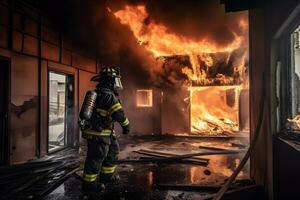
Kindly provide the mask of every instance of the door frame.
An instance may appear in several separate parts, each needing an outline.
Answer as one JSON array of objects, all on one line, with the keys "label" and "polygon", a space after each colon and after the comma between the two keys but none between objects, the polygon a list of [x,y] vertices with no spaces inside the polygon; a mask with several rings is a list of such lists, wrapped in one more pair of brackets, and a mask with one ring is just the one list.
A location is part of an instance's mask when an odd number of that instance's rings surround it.
[{"label": "door frame", "polygon": [[11,59],[7,57],[0,56],[0,60],[6,62],[7,62],[7,100],[6,102],[7,108],[6,112],[7,116],[5,124],[6,125],[5,130],[4,136],[3,138],[6,142],[5,141],[5,146],[1,147],[1,151],[4,150],[4,154],[3,165],[9,165],[10,163],[10,143],[11,139],[10,130],[10,124],[11,100]]},{"label": "door frame", "polygon": [[[48,80],[48,72],[50,71],[71,75],[74,77],[73,88],[74,93],[73,96],[74,105],[73,103],[74,112],[74,116],[72,118],[72,123],[71,125],[73,129],[73,140],[75,141],[69,141],[68,143],[68,147],[73,147],[78,148],[80,143],[80,134],[78,125],[77,120],[78,122],[79,105],[78,107],[79,101],[79,72],[80,70],[74,67],[59,63],[58,63],[51,61],[46,61],[46,68],[45,73]],[[48,123],[48,114],[49,110],[47,106],[48,105],[45,105],[46,109],[45,108],[46,116],[47,123]],[[48,93],[49,93],[48,86],[49,83],[47,79],[46,84],[47,84],[45,88],[48,90],[45,93],[47,96],[46,98],[48,98]],[[48,152],[48,141],[49,140],[45,140],[46,144],[45,147],[47,154],[52,154]],[[44,131],[46,132],[45,136],[48,139],[48,124],[47,125],[47,130]],[[70,122],[71,124],[71,119]]]},{"label": "door frame", "polygon": [[[47,115],[47,142],[46,146],[48,155],[64,149],[70,146],[70,141],[68,141],[69,136],[68,135],[68,118],[67,120],[68,114],[67,108],[68,100],[68,84],[68,76],[72,76],[73,78],[73,106],[75,111],[75,95],[74,91],[75,85],[75,75],[72,73],[67,72],[63,70],[59,70],[51,68],[48,68],[47,73],[47,108],[48,106]],[[50,73],[55,73],[57,74],[66,76],[66,83],[65,106],[65,115],[64,124],[65,122],[64,131],[64,146],[51,151],[49,151],[49,112],[50,108],[49,105],[50,83]],[[74,117],[75,116],[71,117],[74,118]]]}]

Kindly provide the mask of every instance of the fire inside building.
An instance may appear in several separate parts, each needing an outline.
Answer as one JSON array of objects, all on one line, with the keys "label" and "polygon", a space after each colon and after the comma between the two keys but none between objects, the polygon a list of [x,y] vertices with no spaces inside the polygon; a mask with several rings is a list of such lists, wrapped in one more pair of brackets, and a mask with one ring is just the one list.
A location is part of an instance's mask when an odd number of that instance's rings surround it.
[{"label": "fire inside building", "polygon": [[91,1],[69,0],[0,0],[0,187],[0,199],[116,199],[131,200],[228,199],[271,200],[300,199],[298,189],[300,161],[300,3],[296,0],[205,0],[157,1],[135,0],[95,0]]}]

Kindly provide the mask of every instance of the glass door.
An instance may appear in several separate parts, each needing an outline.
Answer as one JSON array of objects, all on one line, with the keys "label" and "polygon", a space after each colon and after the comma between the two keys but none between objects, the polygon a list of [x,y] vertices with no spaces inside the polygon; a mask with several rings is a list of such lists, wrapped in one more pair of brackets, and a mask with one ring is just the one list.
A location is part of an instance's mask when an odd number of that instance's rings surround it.
[{"label": "glass door", "polygon": [[48,151],[50,152],[56,150],[65,146],[66,142],[66,107],[67,99],[66,101],[67,93],[67,75],[53,72],[49,72],[49,90],[48,103],[49,107],[48,114]]}]

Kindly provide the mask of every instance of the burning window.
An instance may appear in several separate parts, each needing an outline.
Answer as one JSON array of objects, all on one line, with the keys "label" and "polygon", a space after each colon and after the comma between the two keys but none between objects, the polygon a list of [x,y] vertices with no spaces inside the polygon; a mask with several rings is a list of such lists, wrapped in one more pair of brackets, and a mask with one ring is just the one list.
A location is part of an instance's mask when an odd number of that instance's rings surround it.
[{"label": "burning window", "polygon": [[289,110],[287,122],[286,125],[288,129],[293,130],[300,131],[300,90],[299,92],[300,84],[300,26],[298,26],[293,32],[290,39],[291,41],[291,62],[289,78],[290,82],[289,84],[291,89],[290,88],[289,95],[290,93],[289,102],[289,106],[288,110]]},{"label": "burning window", "polygon": [[136,96],[137,100],[137,107],[152,107],[153,102],[152,97],[152,90],[137,90]]}]

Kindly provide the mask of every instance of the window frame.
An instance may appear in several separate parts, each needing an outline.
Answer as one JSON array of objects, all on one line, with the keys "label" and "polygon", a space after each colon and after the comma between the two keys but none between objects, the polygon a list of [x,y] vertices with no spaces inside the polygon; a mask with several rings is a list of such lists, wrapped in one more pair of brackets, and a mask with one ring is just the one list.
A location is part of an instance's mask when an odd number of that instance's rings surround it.
[{"label": "window frame", "polygon": [[[152,108],[153,106],[153,90],[151,89],[137,89],[136,92],[136,107],[139,108]],[[138,99],[139,92],[147,92],[147,96],[149,101],[149,104],[145,105],[147,104],[139,104],[139,99],[138,101],[139,97]]]},{"label": "window frame", "polygon": [[279,134],[285,132],[294,133],[298,131],[290,129],[286,128],[287,119],[292,119],[294,114],[293,107],[294,103],[293,98],[293,91],[294,79],[293,72],[295,71],[295,67],[293,59],[294,52],[293,47],[294,49],[293,42],[293,36],[294,32],[300,25],[300,16],[291,23],[287,30],[282,36],[279,41],[280,44],[279,61],[281,61],[281,73],[278,81],[280,82],[279,107],[280,114],[278,119],[276,120],[279,125]]}]

